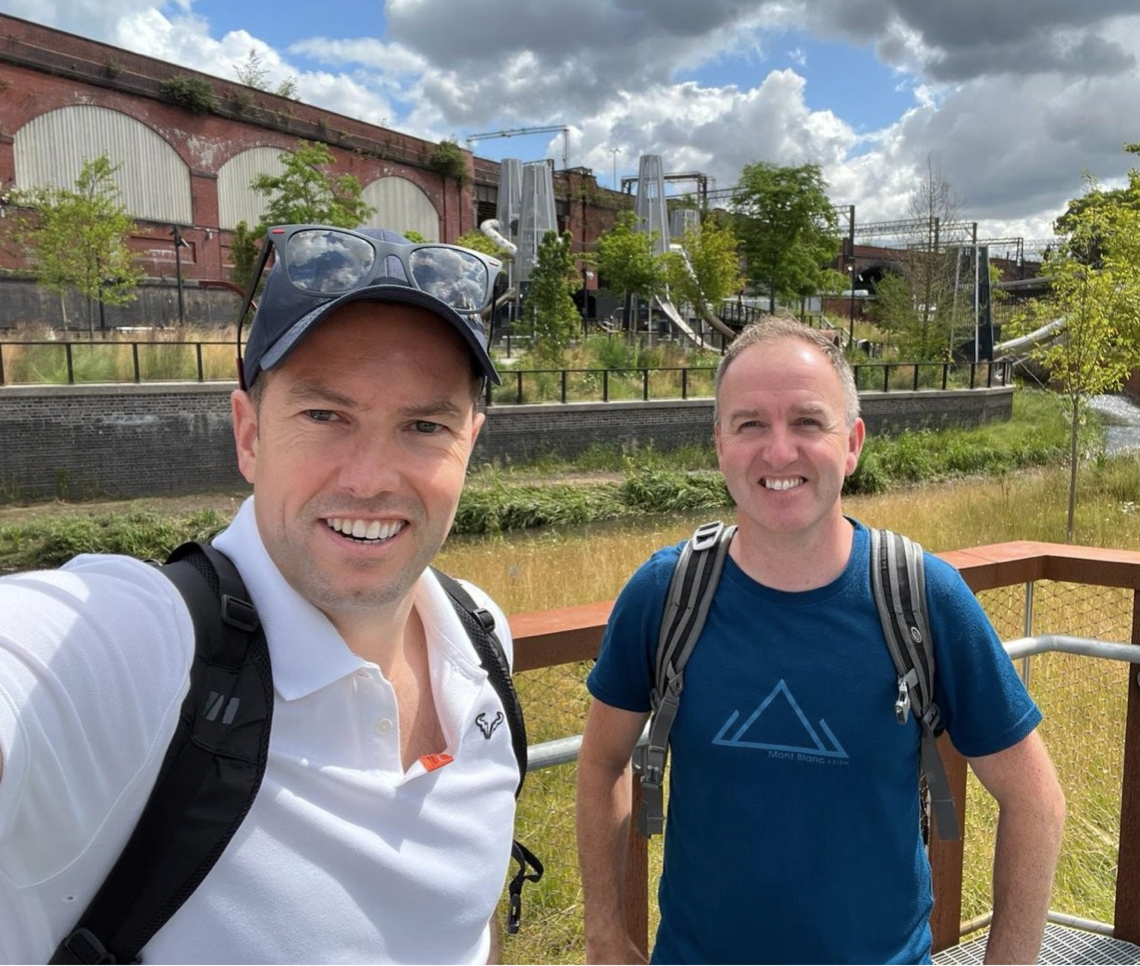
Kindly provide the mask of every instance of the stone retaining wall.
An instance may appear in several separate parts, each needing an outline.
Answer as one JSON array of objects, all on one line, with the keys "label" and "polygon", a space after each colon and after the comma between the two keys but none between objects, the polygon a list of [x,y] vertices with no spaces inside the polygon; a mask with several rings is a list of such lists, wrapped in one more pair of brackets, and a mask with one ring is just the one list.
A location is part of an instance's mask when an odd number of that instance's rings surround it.
[{"label": "stone retaining wall", "polygon": [[[134,496],[214,491],[246,485],[236,468],[228,402],[232,384],[153,384],[137,385],[0,388],[0,501],[100,494]],[[712,399],[665,401],[492,406],[475,451],[474,462],[524,460],[550,452],[572,456],[597,444],[655,448],[662,451],[711,439]],[[1012,388],[860,394],[864,415],[871,433],[921,426],[972,425],[1011,417]]]}]

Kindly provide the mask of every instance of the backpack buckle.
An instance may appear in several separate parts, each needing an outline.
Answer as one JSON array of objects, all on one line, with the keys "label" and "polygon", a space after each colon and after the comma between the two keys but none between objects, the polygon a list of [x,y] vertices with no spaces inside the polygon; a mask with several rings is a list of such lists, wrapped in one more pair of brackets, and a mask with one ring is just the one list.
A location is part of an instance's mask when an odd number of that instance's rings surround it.
[{"label": "backpack buckle", "polygon": [[[89,929],[81,927],[72,932],[63,942],[51,962],[70,962],[78,964],[112,964],[117,963],[117,959]],[[66,952],[72,959],[58,959],[62,950]]]},{"label": "backpack buckle", "polygon": [[695,551],[702,551],[715,545],[724,526],[721,521],[713,521],[699,526],[694,533],[690,541],[691,548]]},{"label": "backpack buckle", "polygon": [[242,631],[249,633],[256,631],[259,625],[259,618],[255,607],[251,602],[226,594],[221,595],[221,617],[224,622]]},{"label": "backpack buckle", "polygon": [[901,725],[905,724],[908,719],[911,707],[911,700],[908,681],[905,677],[898,677],[898,692],[895,707],[896,720]]}]

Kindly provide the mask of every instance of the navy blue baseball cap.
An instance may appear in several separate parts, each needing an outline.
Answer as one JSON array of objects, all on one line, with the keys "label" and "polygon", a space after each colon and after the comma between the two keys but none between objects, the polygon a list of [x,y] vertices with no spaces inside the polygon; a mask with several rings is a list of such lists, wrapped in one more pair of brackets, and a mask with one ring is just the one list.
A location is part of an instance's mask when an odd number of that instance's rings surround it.
[{"label": "navy blue baseball cap", "polygon": [[501,382],[488,353],[487,332],[481,313],[493,304],[501,277],[501,261],[469,249],[435,243],[412,243],[395,231],[371,228],[345,229],[331,226],[292,225],[269,228],[258,269],[239,318],[244,319],[271,248],[275,253],[275,263],[269,275],[246,341],[240,367],[243,388],[251,386],[260,373],[280,365],[311,330],[339,308],[352,302],[369,301],[424,308],[453,327],[469,349],[476,372],[497,385]]}]

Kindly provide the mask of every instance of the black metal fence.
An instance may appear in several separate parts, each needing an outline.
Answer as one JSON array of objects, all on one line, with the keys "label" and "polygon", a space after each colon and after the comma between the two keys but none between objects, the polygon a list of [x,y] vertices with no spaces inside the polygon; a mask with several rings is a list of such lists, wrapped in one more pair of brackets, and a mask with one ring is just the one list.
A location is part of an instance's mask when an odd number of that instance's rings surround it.
[{"label": "black metal fence", "polygon": [[[19,385],[233,381],[235,377],[235,344],[231,341],[206,342],[126,341],[106,342],[68,341],[0,341],[0,386]],[[502,364],[503,386],[488,387],[487,404],[706,398],[713,396],[715,366],[517,369]],[[922,362],[859,363],[852,367],[859,391],[902,391],[968,389],[1009,385],[1013,376],[1011,360],[972,363]]]}]

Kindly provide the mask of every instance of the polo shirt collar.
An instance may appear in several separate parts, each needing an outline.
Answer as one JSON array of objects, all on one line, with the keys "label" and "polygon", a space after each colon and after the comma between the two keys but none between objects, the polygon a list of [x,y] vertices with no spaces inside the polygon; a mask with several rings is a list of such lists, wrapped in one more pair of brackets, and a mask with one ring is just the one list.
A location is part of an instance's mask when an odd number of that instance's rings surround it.
[{"label": "polo shirt collar", "polygon": [[302,597],[286,580],[268,554],[260,537],[254,512],[254,499],[252,495],[244,502],[229,527],[215,538],[214,545],[235,563],[257,610],[266,634],[272,664],[274,686],[280,697],[287,701],[307,696],[365,666],[365,662],[351,650],[326,615]]}]

